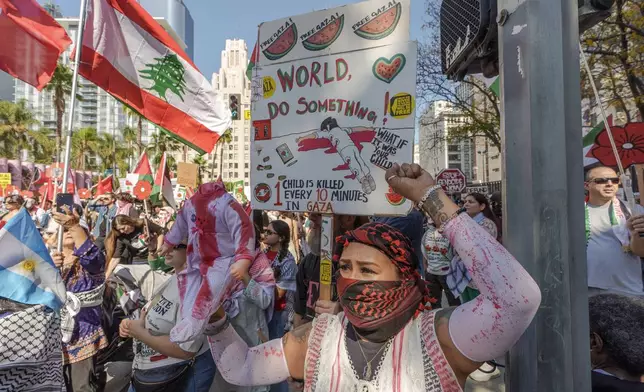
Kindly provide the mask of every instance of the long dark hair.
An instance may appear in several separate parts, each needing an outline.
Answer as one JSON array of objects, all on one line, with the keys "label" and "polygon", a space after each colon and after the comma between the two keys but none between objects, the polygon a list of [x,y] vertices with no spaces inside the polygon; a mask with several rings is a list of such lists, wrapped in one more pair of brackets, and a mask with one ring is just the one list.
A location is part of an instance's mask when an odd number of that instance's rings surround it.
[{"label": "long dark hair", "polygon": [[145,219],[140,219],[132,218],[126,215],[117,215],[113,220],[110,232],[108,234],[105,239],[104,243],[106,254],[106,262],[109,262],[112,258],[115,252],[117,239],[121,236],[121,233],[117,230],[117,226],[129,225],[134,227],[136,231],[136,229],[140,229],[144,228],[145,224]]},{"label": "long dark hair", "polygon": [[465,197],[472,197],[480,204],[485,206],[482,212],[484,216],[492,221],[495,225],[497,229],[497,238],[501,230],[501,226],[499,220],[492,210],[488,198],[484,195],[480,193],[470,193]]},{"label": "long dark hair", "polygon": [[285,222],[281,220],[273,220],[270,224],[273,228],[275,232],[280,238],[280,250],[278,254],[278,260],[282,261],[289,251],[290,237],[290,229],[289,225]]}]

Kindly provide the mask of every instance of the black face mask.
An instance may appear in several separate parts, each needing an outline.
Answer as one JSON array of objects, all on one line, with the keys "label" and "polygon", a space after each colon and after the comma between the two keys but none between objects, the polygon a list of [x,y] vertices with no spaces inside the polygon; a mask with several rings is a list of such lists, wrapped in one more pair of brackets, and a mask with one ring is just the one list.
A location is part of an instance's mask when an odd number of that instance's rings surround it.
[{"label": "black face mask", "polygon": [[372,342],[385,342],[403,329],[415,314],[422,299],[422,294],[414,284],[410,282],[404,283],[400,281],[369,281],[348,279],[338,276],[337,285],[341,305],[347,318],[360,336]]}]

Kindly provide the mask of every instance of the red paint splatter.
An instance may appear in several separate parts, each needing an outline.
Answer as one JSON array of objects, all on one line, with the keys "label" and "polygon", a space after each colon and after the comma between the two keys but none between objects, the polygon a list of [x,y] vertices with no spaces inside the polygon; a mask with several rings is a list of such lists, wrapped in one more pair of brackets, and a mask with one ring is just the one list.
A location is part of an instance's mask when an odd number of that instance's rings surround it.
[{"label": "red paint splatter", "polygon": [[[325,138],[317,138],[315,139],[307,139],[303,140],[298,143],[298,151],[308,151],[320,149],[326,149],[324,153],[328,154],[337,153],[337,149],[332,145],[330,140]],[[359,131],[353,132],[349,135],[351,139],[355,144],[360,152],[363,148],[362,143],[371,143],[375,137],[376,133],[374,130],[366,130],[364,131]]]}]

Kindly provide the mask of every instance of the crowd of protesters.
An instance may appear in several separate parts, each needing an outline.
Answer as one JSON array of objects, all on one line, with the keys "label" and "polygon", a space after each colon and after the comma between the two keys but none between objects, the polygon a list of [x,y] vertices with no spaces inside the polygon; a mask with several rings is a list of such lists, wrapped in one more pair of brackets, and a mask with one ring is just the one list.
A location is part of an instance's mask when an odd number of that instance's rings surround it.
[{"label": "crowd of protesters", "polygon": [[[413,202],[416,208],[403,218],[335,215],[331,298],[320,299],[321,215],[254,211],[249,217],[230,194],[212,196],[224,186],[220,183],[204,184],[184,209],[155,204],[148,213],[129,193],[105,194],[69,209],[15,195],[5,196],[0,228],[24,206],[41,232],[68,293],[68,300],[59,317],[61,366],[51,360],[48,370],[0,371],[0,391],[46,391],[64,388],[68,391],[290,391],[354,390],[363,391],[455,391],[463,389],[467,380],[484,381],[501,376],[496,363],[528,327],[540,304],[540,291],[533,279],[502,245],[500,195],[468,194],[458,206],[419,165],[395,165],[385,176],[392,189]],[[620,179],[612,169],[599,166],[586,173],[586,221],[593,391],[644,391],[644,296],[642,258],[644,254],[644,208],[631,211],[616,197]],[[208,251],[216,254],[215,265],[230,252],[228,271],[217,292],[222,301],[214,303],[215,288],[196,287],[191,309],[182,308],[194,285],[188,276],[210,278],[200,265]],[[205,326],[184,339],[175,339],[172,332],[194,314],[204,296],[214,306]],[[0,298],[0,320],[50,311]],[[200,209],[201,199],[225,208]],[[58,228],[64,231],[62,251],[57,250]]]}]

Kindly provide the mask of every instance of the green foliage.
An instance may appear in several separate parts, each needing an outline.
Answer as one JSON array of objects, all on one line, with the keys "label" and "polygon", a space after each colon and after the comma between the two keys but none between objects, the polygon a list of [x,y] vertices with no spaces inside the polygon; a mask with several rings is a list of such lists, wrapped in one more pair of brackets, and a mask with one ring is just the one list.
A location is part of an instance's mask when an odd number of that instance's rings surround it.
[{"label": "green foliage", "polygon": [[72,89],[73,72],[69,67],[59,62],[49,83],[46,85],[45,90],[53,94],[53,103],[56,110],[56,146],[57,156],[60,156],[62,139],[63,120],[66,104],[66,98],[71,95]]},{"label": "green foliage", "polygon": [[17,104],[7,101],[0,101],[0,156],[6,157],[10,159],[16,159],[20,157],[20,151],[23,149],[31,149],[30,127],[38,123],[27,107],[25,101],[21,101]]},{"label": "green foliage", "polygon": [[160,163],[164,152],[166,153],[167,165],[171,171],[177,171],[177,162],[171,152],[179,150],[181,148],[182,144],[171,137],[164,131],[158,128],[156,133],[152,135],[147,147],[147,151],[152,161],[153,165],[158,166]]},{"label": "green foliage", "polygon": [[[590,66],[604,104],[616,107],[626,115],[626,122],[634,121],[639,113],[640,118],[644,118],[644,3],[640,0],[616,0],[610,17],[586,32],[582,37],[582,47],[587,55]],[[582,96],[595,101],[586,71],[582,67]]]}]

